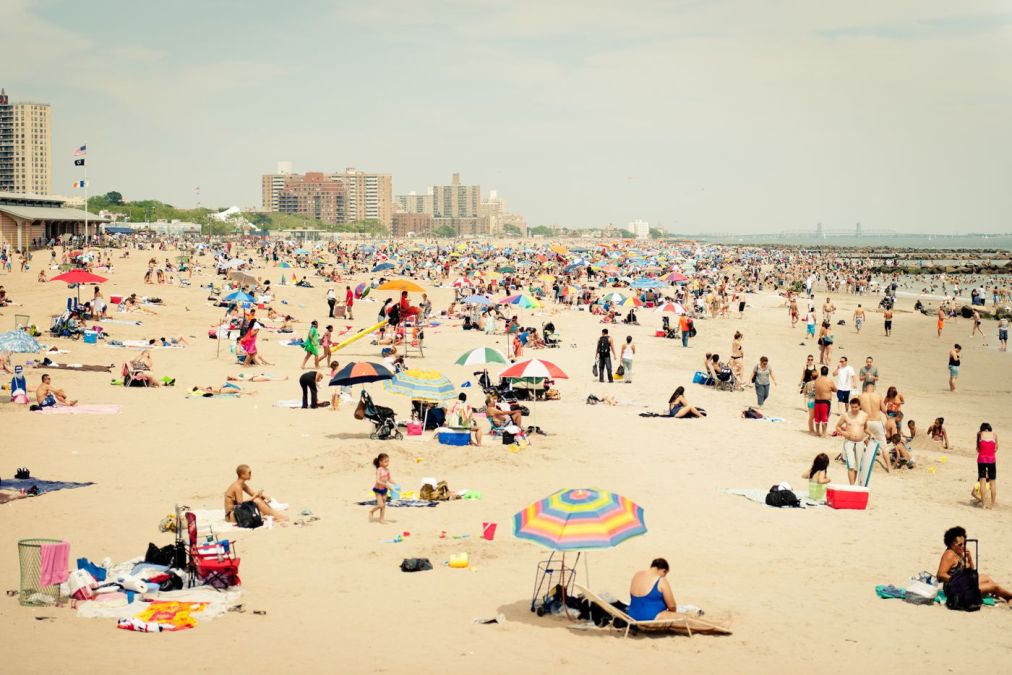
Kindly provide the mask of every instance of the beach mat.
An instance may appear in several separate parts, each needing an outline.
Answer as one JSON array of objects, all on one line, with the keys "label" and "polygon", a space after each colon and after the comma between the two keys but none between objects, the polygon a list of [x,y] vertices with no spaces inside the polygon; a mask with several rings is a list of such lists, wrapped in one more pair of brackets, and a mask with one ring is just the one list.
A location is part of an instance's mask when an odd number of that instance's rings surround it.
[{"label": "beach mat", "polygon": [[49,365],[39,366],[39,368],[44,369],[64,370],[88,372],[100,372],[111,373],[113,366],[111,365],[107,366],[80,364],[62,364],[54,363]]},{"label": "beach mat", "polygon": [[61,414],[70,415],[103,415],[118,414],[121,410],[121,406],[117,404],[89,404],[91,405],[61,406],[46,407],[41,410],[42,414],[51,415]]},{"label": "beach mat", "polygon": [[[728,488],[723,490],[724,493],[744,497],[749,500],[768,507],[765,501],[766,496],[770,490],[752,489],[744,489]],[[804,495],[797,495],[800,502],[800,508],[819,507],[826,506],[826,502],[813,500]],[[769,508],[779,508],[770,506]],[[792,510],[790,509],[781,509],[784,510]]]},{"label": "beach mat", "polygon": [[71,489],[89,486],[95,484],[92,482],[72,482],[43,480],[35,478],[21,479],[9,478],[0,479],[0,490],[12,490],[16,491],[22,489],[27,491],[34,486],[38,487],[38,495],[65,489]]},{"label": "beach mat", "polygon": [[[400,507],[434,507],[438,505],[439,501],[434,501],[411,499],[403,499],[401,500],[393,500],[386,503],[387,507],[395,508]],[[376,499],[371,500],[356,502],[357,505],[364,506],[377,506]]]}]

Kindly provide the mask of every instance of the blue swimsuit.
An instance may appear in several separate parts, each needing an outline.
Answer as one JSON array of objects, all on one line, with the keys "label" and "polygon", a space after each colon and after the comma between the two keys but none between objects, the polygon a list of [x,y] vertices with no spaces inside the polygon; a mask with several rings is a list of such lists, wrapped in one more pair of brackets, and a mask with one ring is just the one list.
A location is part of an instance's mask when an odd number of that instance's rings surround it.
[{"label": "blue swimsuit", "polygon": [[654,620],[660,612],[667,610],[667,606],[662,593],[658,588],[660,579],[658,578],[650,592],[644,596],[637,596],[630,594],[630,603],[627,610],[627,614],[636,621],[641,621]]}]

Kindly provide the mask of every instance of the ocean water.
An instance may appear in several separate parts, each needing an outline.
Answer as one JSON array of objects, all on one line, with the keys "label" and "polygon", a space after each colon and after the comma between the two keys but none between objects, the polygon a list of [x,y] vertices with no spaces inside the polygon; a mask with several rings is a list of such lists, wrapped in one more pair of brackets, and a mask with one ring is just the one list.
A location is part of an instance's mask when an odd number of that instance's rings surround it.
[{"label": "ocean water", "polygon": [[1012,251],[1012,234],[999,234],[987,235],[979,234],[957,235],[920,235],[912,234],[853,236],[835,236],[817,237],[813,234],[783,234],[735,235],[731,234],[701,235],[683,235],[689,238],[721,244],[820,246],[888,248],[951,249],[979,249]]}]

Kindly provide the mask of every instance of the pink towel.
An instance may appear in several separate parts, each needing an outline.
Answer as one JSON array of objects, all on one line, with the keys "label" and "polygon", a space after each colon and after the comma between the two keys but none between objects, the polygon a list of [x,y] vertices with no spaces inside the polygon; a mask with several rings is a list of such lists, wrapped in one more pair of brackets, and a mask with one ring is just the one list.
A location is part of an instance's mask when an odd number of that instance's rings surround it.
[{"label": "pink towel", "polygon": [[40,586],[45,587],[64,582],[68,577],[68,563],[70,547],[68,542],[64,541],[57,544],[42,544],[41,551]]}]

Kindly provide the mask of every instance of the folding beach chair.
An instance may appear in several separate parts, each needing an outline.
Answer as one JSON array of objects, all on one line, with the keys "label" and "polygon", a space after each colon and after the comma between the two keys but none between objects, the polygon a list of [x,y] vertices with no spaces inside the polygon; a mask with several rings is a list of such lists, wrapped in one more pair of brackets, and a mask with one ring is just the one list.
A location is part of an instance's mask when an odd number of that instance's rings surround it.
[{"label": "folding beach chair", "polygon": [[196,515],[188,511],[185,516],[189,545],[188,549],[190,580],[189,586],[193,587],[198,580],[219,590],[242,584],[238,575],[240,560],[235,555],[235,541],[216,541],[211,530],[212,542],[199,545]]},{"label": "folding beach chair", "polygon": [[660,620],[637,621],[633,619],[625,612],[605,601],[583,586],[576,585],[577,592],[590,602],[612,617],[614,626],[621,631],[623,627],[616,623],[621,620],[624,624],[624,637],[628,637],[631,630],[647,632],[668,632],[688,635],[690,638],[695,634],[726,635],[732,634],[728,626],[685,614],[678,614],[675,618]]},{"label": "folding beach chair", "polygon": [[14,316],[14,329],[27,329],[30,324],[30,315],[16,314]]}]

